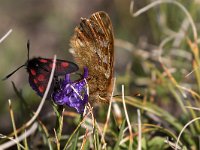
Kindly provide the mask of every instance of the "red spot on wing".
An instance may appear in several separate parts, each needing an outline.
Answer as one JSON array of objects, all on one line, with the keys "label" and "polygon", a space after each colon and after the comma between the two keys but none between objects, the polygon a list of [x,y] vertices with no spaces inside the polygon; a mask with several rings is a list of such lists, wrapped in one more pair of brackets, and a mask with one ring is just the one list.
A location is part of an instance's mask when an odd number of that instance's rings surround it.
[{"label": "red spot on wing", "polygon": [[44,81],[45,80],[45,76],[42,74],[41,74],[37,77],[38,81]]},{"label": "red spot on wing", "polygon": [[40,93],[44,93],[45,87],[44,89],[44,85],[43,87],[42,85],[38,87]]},{"label": "red spot on wing", "polygon": [[61,62],[61,66],[64,67],[68,67],[69,65],[69,63],[65,62]]},{"label": "red spot on wing", "polygon": [[39,82],[35,79],[33,80],[36,85],[37,83]]},{"label": "red spot on wing", "polygon": [[45,59],[40,59],[39,61],[43,63],[47,63],[48,61]]},{"label": "red spot on wing", "polygon": [[32,69],[30,69],[32,75],[35,76],[36,75],[36,71]]}]

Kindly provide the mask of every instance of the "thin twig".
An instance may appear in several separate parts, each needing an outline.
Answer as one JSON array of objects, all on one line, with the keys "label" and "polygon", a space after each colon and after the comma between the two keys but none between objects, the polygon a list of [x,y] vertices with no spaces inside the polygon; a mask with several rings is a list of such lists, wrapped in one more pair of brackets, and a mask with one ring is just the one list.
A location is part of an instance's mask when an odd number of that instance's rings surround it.
[{"label": "thin twig", "polygon": [[[172,149],[175,149],[175,143],[172,142],[167,139],[164,141],[164,142],[168,144]],[[180,146],[177,147],[178,150],[182,150]]]},{"label": "thin twig", "polygon": [[35,132],[38,126],[38,123],[36,122],[29,128],[31,129],[29,129],[24,133],[19,136],[18,135],[18,139],[14,139],[11,141],[5,142],[5,143],[0,145],[0,149],[3,150],[1,149],[6,149],[18,143],[31,135]]},{"label": "thin twig", "polygon": [[129,150],[130,148],[131,147],[132,147],[133,140],[133,136],[132,129],[128,114],[125,102],[124,89],[124,85],[122,85],[122,100],[125,114],[128,125],[130,135],[130,139]]},{"label": "thin twig", "polygon": [[185,106],[185,108],[196,110],[200,111],[200,108],[189,106]]},{"label": "thin twig", "polygon": [[142,135],[141,122],[141,116],[140,111],[141,110],[137,109],[138,121],[138,148],[136,149],[141,150],[142,148]]},{"label": "thin twig", "polygon": [[186,79],[188,77],[193,73],[199,69],[200,69],[198,66],[197,68],[195,68],[190,72],[186,75],[185,74]]},{"label": "thin twig", "polygon": [[[14,115],[12,108],[11,100],[9,99],[8,101],[9,105],[9,109],[12,123],[13,127],[14,135],[15,135],[15,139],[18,140],[18,136],[17,135],[15,122]],[[21,149],[18,142],[17,143],[17,149],[20,150]]]},{"label": "thin twig", "polygon": [[176,142],[175,149],[176,150],[177,150],[179,141],[182,134],[187,127],[195,121],[200,120],[200,117],[196,117],[198,118],[195,118],[190,121],[184,126],[180,132]]},{"label": "thin twig", "polygon": [[12,30],[11,28],[0,40],[0,44],[1,43],[11,34]]},{"label": "thin twig", "polygon": [[[16,143],[17,144],[18,143],[21,148],[25,149],[25,147],[13,138],[13,137],[1,134],[0,135],[1,140],[2,139],[6,139],[10,140],[11,143]],[[5,147],[5,149],[11,147],[12,145],[8,147]],[[2,150],[1,145],[0,148]],[[3,148],[4,148],[4,147],[3,146]]]},{"label": "thin twig", "polygon": [[87,141],[88,133],[88,129],[86,128],[85,134],[83,140],[83,142],[82,142],[80,150],[83,150],[85,145]]},{"label": "thin twig", "polygon": [[113,80],[113,87],[110,100],[109,103],[109,108],[108,109],[106,121],[104,126],[101,140],[104,144],[105,146],[105,138],[104,138],[108,125],[109,119],[110,121],[111,108],[113,100],[114,89],[115,87],[116,78],[111,79]]},{"label": "thin twig", "polygon": [[88,103],[86,108],[89,109],[87,110],[91,112],[91,117],[92,119],[91,120],[92,124],[92,128],[94,131],[95,124],[95,120],[93,112],[93,108],[89,102]]},{"label": "thin twig", "polygon": [[153,2],[146,6],[134,13],[133,12],[133,8],[134,0],[132,0],[130,6],[130,12],[133,17],[136,17],[152,8],[160,4],[166,3],[170,3],[175,5],[179,7],[186,15],[189,21],[192,28],[194,40],[196,44],[197,42],[198,36],[196,27],[194,22],[190,14],[184,6],[180,3],[176,1],[172,0],[158,0]]},{"label": "thin twig", "polygon": [[56,140],[57,150],[60,150],[60,143],[58,139],[57,133],[54,127],[53,131],[54,129],[54,132]]},{"label": "thin twig", "polygon": [[198,98],[199,99],[200,99],[200,95],[194,91],[185,87],[178,85],[176,85],[177,87],[183,90],[188,92],[192,95]]}]

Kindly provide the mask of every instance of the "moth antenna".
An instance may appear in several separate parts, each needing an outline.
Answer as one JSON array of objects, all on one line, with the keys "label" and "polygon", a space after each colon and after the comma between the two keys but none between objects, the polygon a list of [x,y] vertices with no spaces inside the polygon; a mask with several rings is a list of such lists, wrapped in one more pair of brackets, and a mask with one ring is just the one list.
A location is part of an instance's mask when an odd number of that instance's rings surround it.
[{"label": "moth antenna", "polygon": [[30,42],[28,39],[27,44],[27,51],[28,51],[27,55],[28,61],[24,64],[19,67],[13,71],[1,80],[6,80],[7,79],[11,76],[17,71],[21,68],[25,66],[27,66],[27,62],[29,62],[29,56],[30,46]]},{"label": "moth antenna", "polygon": [[28,50],[27,56],[29,62],[29,57],[30,45],[30,40],[28,40],[27,43],[27,52]]},{"label": "moth antenna", "polygon": [[13,71],[1,80],[6,80],[7,79],[11,76],[17,71],[21,68],[27,65],[24,64],[23,65],[19,67],[15,70]]}]

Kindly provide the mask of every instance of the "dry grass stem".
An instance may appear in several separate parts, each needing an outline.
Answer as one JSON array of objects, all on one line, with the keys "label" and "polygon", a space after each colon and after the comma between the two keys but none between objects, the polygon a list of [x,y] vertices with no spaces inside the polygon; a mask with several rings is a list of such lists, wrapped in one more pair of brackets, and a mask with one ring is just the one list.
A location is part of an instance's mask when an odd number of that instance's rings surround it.
[{"label": "dry grass stem", "polygon": [[177,150],[178,146],[179,148],[178,144],[181,136],[184,131],[189,125],[198,120],[200,120],[200,117],[196,117],[198,118],[195,118],[190,121],[183,127],[178,136],[175,147],[175,150]]},{"label": "dry grass stem", "polygon": [[84,150],[84,147],[87,141],[88,135],[88,129],[86,128],[85,134],[83,140],[83,142],[82,142],[80,150]]},{"label": "dry grass stem", "polygon": [[[166,141],[165,139],[165,143],[169,144],[169,146],[173,149],[175,149],[175,143],[172,142],[167,139]],[[180,146],[177,146],[177,150],[182,150]]]},{"label": "dry grass stem", "polygon": [[128,114],[125,102],[124,88],[124,85],[122,85],[122,100],[125,114],[127,123],[128,125],[130,136],[130,144],[132,147],[133,140],[133,136],[132,129]]},{"label": "dry grass stem", "polygon": [[54,133],[56,141],[57,150],[60,150],[60,142],[59,142],[57,134],[55,128],[53,129],[54,131]]},{"label": "dry grass stem", "polygon": [[106,121],[103,129],[102,137],[101,141],[105,144],[105,138],[104,138],[108,125],[110,119],[111,109],[112,104],[113,100],[113,96],[115,87],[116,78],[112,79],[114,80],[113,83],[113,87],[110,100],[109,103],[109,108],[108,109]]},{"label": "dry grass stem", "polygon": [[6,149],[10,147],[15,145],[16,144],[20,142],[31,135],[36,131],[38,127],[38,123],[36,122],[29,128],[31,129],[25,130],[27,131],[19,136],[18,135],[18,139],[14,139],[11,141],[6,142],[0,145],[0,149]]},{"label": "dry grass stem", "polygon": [[[15,137],[15,140],[18,141],[18,136],[17,135],[15,122],[14,113],[13,113],[11,100],[9,98],[8,102],[9,104],[9,108],[11,119],[12,124]],[[17,149],[20,150],[21,149],[18,142],[17,143]]]},{"label": "dry grass stem", "polygon": [[142,148],[142,135],[141,122],[141,116],[140,111],[141,110],[137,109],[138,121],[138,148],[136,149],[141,150]]},{"label": "dry grass stem", "polygon": [[146,6],[134,13],[133,14],[133,10],[134,0],[132,0],[131,4],[130,5],[130,12],[133,17],[136,17],[152,8],[156,6],[161,4],[168,3],[173,4],[179,7],[186,15],[189,21],[192,28],[194,40],[196,44],[197,42],[198,36],[196,27],[194,22],[190,14],[184,6],[180,3],[176,1],[172,0],[157,0],[153,2]]},{"label": "dry grass stem", "polygon": [[0,40],[0,44],[1,43],[11,34],[12,30],[11,28]]},{"label": "dry grass stem", "polygon": [[200,111],[200,108],[189,106],[185,106],[185,108],[196,110]]}]

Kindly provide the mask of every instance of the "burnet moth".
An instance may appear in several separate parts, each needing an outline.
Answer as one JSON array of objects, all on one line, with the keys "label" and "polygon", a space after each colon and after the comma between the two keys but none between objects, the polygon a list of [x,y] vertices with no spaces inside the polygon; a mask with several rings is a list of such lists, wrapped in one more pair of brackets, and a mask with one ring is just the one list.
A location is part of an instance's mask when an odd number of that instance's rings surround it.
[{"label": "burnet moth", "polygon": [[[49,80],[52,67],[53,63],[53,59],[45,58],[38,57],[36,58],[29,59],[29,54],[30,44],[28,40],[27,45],[28,55],[28,59],[25,63],[9,74],[2,80],[4,80],[8,79],[11,76],[18,70],[23,67],[26,67],[27,71],[29,75],[29,83],[33,90],[35,90],[38,95],[42,97],[43,96],[47,86]],[[56,61],[56,66],[54,76],[50,90],[48,94],[48,97],[49,99],[56,86],[60,86],[59,85],[55,83],[58,82],[58,78],[61,76],[75,72],[79,69],[77,65],[74,63],[69,61],[58,59]]]}]

